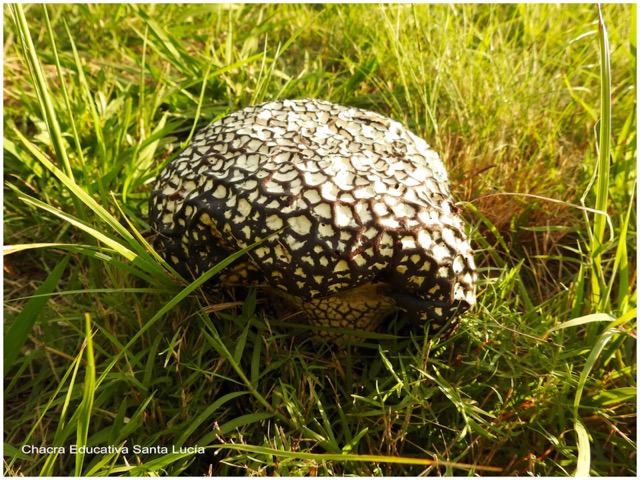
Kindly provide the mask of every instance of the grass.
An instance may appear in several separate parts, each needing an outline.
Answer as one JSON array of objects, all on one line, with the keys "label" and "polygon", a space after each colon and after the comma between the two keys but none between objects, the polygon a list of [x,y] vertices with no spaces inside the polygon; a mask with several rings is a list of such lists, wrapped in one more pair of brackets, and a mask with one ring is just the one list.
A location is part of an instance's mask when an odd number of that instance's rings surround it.
[{"label": "grass", "polygon": [[[536,475],[636,475],[636,78],[635,5],[605,5],[601,20],[596,5],[145,5],[5,5],[4,83],[5,371],[5,474],[10,475]],[[479,303],[451,338],[406,331],[394,323],[385,335],[342,350],[310,342],[304,329],[264,315],[259,291],[222,306],[196,293],[203,279],[184,286],[148,245],[147,203],[153,178],[186,144],[195,131],[227,112],[271,98],[320,98],[377,111],[404,122],[442,154],[473,239],[480,276]],[[114,450],[71,454],[71,445]],[[50,447],[49,453],[25,452],[23,446]]]}]

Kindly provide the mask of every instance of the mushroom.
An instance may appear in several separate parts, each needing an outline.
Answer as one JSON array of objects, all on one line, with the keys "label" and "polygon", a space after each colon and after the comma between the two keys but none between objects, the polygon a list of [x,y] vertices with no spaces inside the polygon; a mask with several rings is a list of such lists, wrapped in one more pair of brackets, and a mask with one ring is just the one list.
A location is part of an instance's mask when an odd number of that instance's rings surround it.
[{"label": "mushroom", "polygon": [[[275,101],[248,107],[219,119],[200,131],[183,151],[158,176],[150,201],[150,222],[156,232],[155,249],[185,278],[194,279],[234,252],[262,240],[260,244],[222,272],[215,282],[219,285],[263,286],[283,313],[296,315],[300,320],[314,325],[352,330],[375,330],[398,309],[427,324],[439,327],[474,305],[476,276],[473,253],[449,188],[445,165],[426,142],[395,121],[373,112],[314,99]],[[326,330],[319,333],[338,340],[350,336]]]}]

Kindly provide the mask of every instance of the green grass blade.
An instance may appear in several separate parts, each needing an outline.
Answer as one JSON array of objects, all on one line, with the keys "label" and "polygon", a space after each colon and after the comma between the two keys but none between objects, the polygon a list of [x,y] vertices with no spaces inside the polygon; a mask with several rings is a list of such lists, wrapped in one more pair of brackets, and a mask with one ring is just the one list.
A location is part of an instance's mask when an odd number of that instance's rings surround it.
[{"label": "green grass blade", "polygon": [[102,383],[108,374],[120,359],[143,334],[168,312],[226,267],[263,242],[265,240],[261,240],[231,255],[206,272],[200,277],[186,287],[170,301],[163,306],[153,317],[149,319],[119,352],[114,356],[97,381],[98,385]]},{"label": "green grass blade", "polygon": [[[152,250],[146,241],[142,244],[112,215],[89,195],[49,161],[44,154],[16,130],[16,134],[24,141],[24,145],[74,193],[79,198],[91,209],[96,213],[124,239],[124,244],[113,239],[98,230],[81,219],[77,219],[23,193],[18,194],[23,200],[62,218],[87,233],[89,238],[94,238],[109,246],[129,260],[134,261],[145,270],[156,275],[163,276],[164,272],[158,264],[158,259],[163,265],[167,264],[154,253],[150,254]],[[140,234],[136,231],[137,237],[141,238]]]},{"label": "green grass blade", "polygon": [[252,385],[256,388],[258,387],[261,371],[261,355],[263,347],[263,343],[259,341],[255,343],[252,355],[250,371],[250,380]]},{"label": "green grass blade", "polygon": [[576,318],[555,326],[548,330],[548,333],[562,329],[568,328],[593,322],[605,321],[610,322],[616,320],[608,314],[600,313],[596,313],[594,314],[590,314]]},{"label": "green grass blade", "polygon": [[[52,444],[53,447],[61,447],[68,443],[67,439],[72,435],[77,424],[77,415],[74,413],[68,423],[66,419],[69,409],[72,403],[72,398],[78,372],[82,362],[82,358],[86,344],[85,342],[67,371],[65,378],[71,373],[67,393],[64,400],[60,414],[59,421],[54,436]],[[53,476],[55,473],[55,463],[59,455],[56,451],[48,456],[40,473],[41,476]],[[64,382],[60,382],[60,388],[56,391],[56,395],[65,384]],[[44,413],[41,418],[44,417]]]},{"label": "green grass blade", "polygon": [[[73,110],[65,82],[60,82],[61,89],[64,99],[67,115],[70,120],[74,142],[80,165],[84,167],[85,163],[83,151],[76,124],[73,114]],[[43,5],[44,14],[48,34],[57,72],[59,78],[64,78],[56,45],[54,32],[50,22],[48,10],[46,5]],[[70,179],[74,180],[73,173],[70,165],[65,165],[66,169],[66,173]]]},{"label": "green grass blade", "polygon": [[181,148],[185,148],[191,140],[196,130],[202,107],[206,90],[207,82],[208,81],[211,68],[211,65],[209,64],[203,78],[202,83],[200,94],[196,108],[196,112],[194,118],[193,124],[189,134],[186,140],[181,144]]},{"label": "green grass blade", "polygon": [[219,432],[223,435],[233,432],[247,425],[263,422],[268,419],[273,418],[276,413],[272,411],[273,412],[257,412],[239,416],[219,426]]},{"label": "green grass blade", "polygon": [[36,290],[34,298],[30,299],[19,314],[9,323],[8,330],[5,323],[4,350],[4,366],[3,371],[5,376],[13,365],[31,330],[39,318],[49,299],[47,296],[57,287],[63,274],[67,267],[70,258],[67,254],[62,260],[54,269],[40,287]]},{"label": "green grass blade", "polygon": [[609,325],[605,330],[598,338],[591,350],[580,375],[574,399],[574,423],[578,441],[578,459],[577,463],[576,476],[588,476],[590,469],[590,447],[588,435],[585,427],[580,418],[579,413],[580,402],[583,394],[587,379],[606,345],[614,336],[620,333],[617,327],[620,323],[620,318],[618,320]]},{"label": "green grass blade", "polygon": [[189,428],[185,430],[175,443],[177,447],[183,446],[189,437],[197,430],[201,428],[203,423],[205,422],[223,406],[227,403],[241,396],[249,394],[249,391],[240,391],[236,392],[232,392],[223,396],[215,401],[210,405],[200,414],[190,422]]},{"label": "green grass blade", "polygon": [[[144,402],[142,402],[124,425],[115,432],[114,439],[110,444],[117,444],[124,441],[128,441],[130,437],[134,435],[137,429],[142,428],[145,420],[145,416],[148,412],[147,408],[154,399],[155,397],[154,393],[151,393]],[[90,473],[86,474],[90,476]]]},{"label": "green grass blade", "polygon": [[[64,387],[67,386],[67,380],[71,375],[71,381],[69,385],[69,392],[71,391],[75,382],[75,377],[81,361],[82,352],[74,358],[71,364],[62,377],[56,388],[45,405],[43,405],[36,420],[30,430],[22,441],[20,447],[31,444],[31,440],[36,430],[40,428],[45,417],[51,409],[53,404]],[[52,467],[57,454],[53,454],[45,461],[45,466],[41,471],[40,476],[48,476],[52,475]],[[68,406],[69,394],[68,394],[60,414],[60,420],[62,425],[64,425],[66,412]],[[56,433],[56,437],[54,437],[54,446],[62,446],[65,439],[58,436],[59,428]],[[13,457],[9,464],[10,469],[17,457]]]},{"label": "green grass blade", "polygon": [[109,247],[131,262],[137,258],[136,254],[114,239],[96,229],[90,225],[36,199],[21,193],[20,197],[24,202],[35,206],[62,219],[72,225],[87,233],[100,242]]},{"label": "green grass blade", "polygon": [[25,15],[21,4],[11,4],[9,7],[20,34],[21,44],[24,50],[24,55],[28,62],[29,69],[34,81],[34,86],[43,111],[43,115],[57,156],[62,162],[68,176],[71,176],[72,169],[62,138],[62,133],[55,113],[55,109],[49,91],[45,76],[36,54],[36,50],[31,37]]},{"label": "green grass blade", "polygon": [[116,204],[117,207],[128,227],[137,241],[142,247],[142,252],[147,252],[153,260],[144,257],[148,254],[140,255],[140,257],[146,266],[151,267],[149,271],[157,275],[164,276],[164,271],[156,265],[161,265],[166,270],[170,271],[175,278],[180,278],[179,274],[166,261],[166,260],[157,253],[141,233],[129,219],[122,210],[119,204]]},{"label": "green grass blade", "polygon": [[[83,189],[54,165],[42,152],[17,130],[14,130],[15,134],[24,142],[24,144],[38,160],[60,180],[76,196],[92,211],[96,214],[125,240],[128,246],[135,250],[137,254],[146,259],[150,259],[150,255],[145,250],[135,239],[129,231],[120,224],[121,223]],[[155,262],[149,260],[148,264],[152,266]],[[121,245],[123,251],[129,249]],[[46,208],[51,209],[48,205]]]},{"label": "green grass blade", "polygon": [[233,354],[229,350],[227,346],[221,337],[218,331],[208,317],[201,316],[202,320],[208,328],[206,335],[209,342],[216,350],[219,354],[229,362],[244,384],[248,388],[250,392],[259,402],[267,410],[273,413],[274,411],[273,407],[255,387],[245,373],[242,367]]},{"label": "green grass blade", "polygon": [[577,412],[587,379],[603,349],[613,336],[620,333],[616,326],[616,322],[614,322],[600,335],[591,349],[579,378],[576,394],[574,401],[574,408]]},{"label": "green grass blade", "polygon": [[29,243],[31,244],[8,245],[4,245],[2,250],[4,255],[8,255],[19,252],[41,248],[54,249],[56,248],[67,249],[77,248],[77,245],[73,245],[62,243]]},{"label": "green grass blade", "polygon": [[576,471],[575,472],[575,477],[584,478],[588,477],[590,473],[591,453],[588,433],[584,425],[580,419],[576,418],[575,424],[575,428],[578,440],[577,445],[578,454]]},{"label": "green grass blade", "polygon": [[[80,86],[81,94],[84,98],[84,104],[88,109],[91,116],[94,132],[96,136],[96,144],[99,155],[97,160],[94,164],[103,175],[108,169],[108,158],[104,133],[102,127],[102,122],[98,114],[95,103],[91,94],[91,89],[89,85],[74,41],[66,21],[63,21],[64,25],[71,48],[78,76],[78,81]],[[104,189],[100,178],[98,182],[101,189]],[[102,196],[105,197],[105,192],[102,191]]]},{"label": "green grass blade", "polygon": [[154,44],[157,46],[156,50],[163,53],[164,58],[180,70],[187,68],[194,72],[197,68],[196,63],[192,56],[187,53],[181,45],[169,31],[161,26],[158,22],[148,16],[143,14],[142,16],[152,35],[158,41]]},{"label": "green grass blade", "polygon": [[617,283],[617,300],[616,304],[620,312],[625,312],[629,304],[630,297],[634,296],[634,292],[631,290],[630,277],[629,253],[627,245],[628,231],[631,220],[631,216],[634,209],[634,195],[632,194],[626,214],[621,223],[618,242],[610,280],[607,289],[605,297],[609,299]]},{"label": "green grass blade", "polygon": [[416,457],[389,456],[377,455],[362,455],[342,453],[340,454],[322,454],[302,452],[292,452],[277,450],[272,448],[250,445],[223,444],[213,445],[214,448],[240,451],[285,458],[297,458],[316,461],[319,463],[326,461],[351,462],[384,463],[388,463],[429,466],[430,465],[440,465],[463,470],[472,470],[494,472],[500,472],[503,468],[480,465],[471,465],[460,463],[449,462]]},{"label": "green grass blade", "polygon": [[[601,89],[601,106],[599,127],[597,173],[595,209],[603,212],[608,210],[609,198],[611,143],[611,118],[612,114],[611,97],[611,80],[610,51],[608,35],[600,5],[598,5],[599,19],[599,41],[601,61],[600,71]],[[611,300],[602,296],[604,285],[603,279],[604,273],[601,262],[601,255],[599,251],[604,242],[605,218],[601,215],[596,215],[594,219],[593,234],[593,241],[591,247],[593,267],[592,281],[593,297],[594,303],[602,310],[608,309]]]},{"label": "green grass blade", "polygon": [[[79,449],[87,446],[88,433],[91,423],[94,398],[96,387],[96,377],[95,360],[93,344],[93,335],[91,329],[91,318],[89,314],[85,314],[86,354],[86,363],[85,378],[83,388],[83,395],[81,403],[77,411],[77,433],[76,444]],[[84,463],[85,454],[79,451],[75,458],[76,462],[75,467],[75,476],[81,476]]]}]

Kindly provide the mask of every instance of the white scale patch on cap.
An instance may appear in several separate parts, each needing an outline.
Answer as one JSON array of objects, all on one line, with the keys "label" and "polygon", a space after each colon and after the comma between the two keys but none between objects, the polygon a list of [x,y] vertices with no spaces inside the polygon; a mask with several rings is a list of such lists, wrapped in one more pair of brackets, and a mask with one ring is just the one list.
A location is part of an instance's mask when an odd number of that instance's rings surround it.
[{"label": "white scale patch on cap", "polygon": [[221,199],[225,198],[227,195],[227,189],[222,185],[218,185],[218,186],[211,194],[214,198]]},{"label": "white scale patch on cap", "polygon": [[459,274],[463,272],[465,268],[465,265],[463,257],[461,255],[457,255],[454,260],[453,263],[453,271],[455,275]]},{"label": "white scale patch on cap", "polygon": [[167,186],[162,189],[162,195],[164,196],[168,196],[174,194],[177,190],[176,188],[169,184],[167,184]]},{"label": "white scale patch on cap", "polygon": [[373,221],[373,217],[369,205],[365,203],[358,203],[354,205],[354,209],[360,220],[361,224],[365,225],[369,225]]},{"label": "white scale patch on cap", "polygon": [[304,182],[309,186],[314,187],[319,185],[323,185],[327,180],[327,176],[321,173],[315,172],[305,172],[303,178],[304,176]]},{"label": "white scale patch on cap", "polygon": [[367,260],[364,256],[360,255],[355,255],[353,258],[353,262],[359,267],[363,267],[367,264]]},{"label": "white scale patch on cap", "polygon": [[[251,230],[251,229],[249,226],[245,225],[241,230],[244,235],[244,238],[250,240],[252,239]],[[235,222],[235,219],[234,220]]]},{"label": "white scale patch on cap", "polygon": [[303,197],[307,200],[308,200],[310,206],[317,205],[323,200],[317,190],[313,189],[308,189],[302,193]]},{"label": "white scale patch on cap", "polygon": [[437,244],[432,247],[432,248],[431,252],[433,256],[437,263],[441,263],[445,261],[447,259],[451,257],[449,250],[441,245]]},{"label": "white scale patch on cap", "polygon": [[458,241],[455,237],[454,232],[449,228],[444,227],[441,232],[442,236],[442,238],[446,243],[448,245],[452,248],[458,248]]},{"label": "white scale patch on cap", "polygon": [[339,260],[335,267],[334,268],[334,272],[342,272],[347,271],[349,270],[349,266],[347,262],[344,260]]},{"label": "white scale patch on cap", "polygon": [[383,182],[379,180],[375,180],[373,185],[373,189],[376,194],[379,195],[383,195],[388,192],[387,191],[388,189],[387,185]]},{"label": "white scale patch on cap", "polygon": [[395,218],[391,217],[384,217],[379,220],[379,224],[384,227],[394,230],[398,229],[400,226],[400,224]]},{"label": "white scale patch on cap", "polygon": [[368,199],[372,198],[376,195],[371,186],[365,186],[367,187],[362,187],[354,189],[352,193],[352,194],[355,199]]},{"label": "white scale patch on cap", "polygon": [[318,225],[318,231],[319,235],[323,238],[333,238],[335,234],[335,231],[332,225],[328,223],[323,222]]},{"label": "white scale patch on cap", "polygon": [[[332,216],[331,206],[326,203],[319,203],[313,208],[313,212],[315,213],[317,217],[323,220],[331,220]],[[331,238],[326,236],[325,236],[325,238]],[[324,232],[323,235],[324,237]]]},{"label": "white scale patch on cap", "polygon": [[387,216],[389,213],[388,207],[383,203],[379,202],[377,202],[372,205],[372,208],[375,214],[380,217]]},{"label": "white scale patch on cap", "polygon": [[406,236],[402,238],[401,238],[400,242],[403,250],[414,249],[416,248],[416,243],[415,238],[407,236]]},{"label": "white scale patch on cap", "polygon": [[352,210],[346,205],[339,204],[335,206],[334,223],[337,227],[346,227],[354,224],[355,222],[353,218]]},{"label": "white scale patch on cap", "polygon": [[265,184],[265,190],[271,194],[280,194],[285,193],[285,190],[284,185],[275,181],[271,180]]},{"label": "white scale patch on cap", "polygon": [[393,238],[389,233],[385,232],[381,237],[380,246],[379,250],[382,255],[386,257],[392,257],[394,250],[394,242]]},{"label": "white scale patch on cap", "polygon": [[266,223],[268,227],[271,231],[277,231],[284,227],[283,220],[277,215],[271,215],[266,219]]},{"label": "white scale patch on cap", "polygon": [[162,223],[166,224],[164,225],[169,225],[173,224],[174,220],[174,212],[172,211],[166,211],[161,218]]},{"label": "white scale patch on cap", "polygon": [[252,172],[256,171],[259,167],[259,156],[255,155],[242,155],[236,158],[235,165],[238,169],[244,170],[246,172]]},{"label": "white scale patch on cap", "polygon": [[312,225],[309,219],[305,216],[296,216],[298,217],[293,217],[288,220],[288,224],[294,232],[295,232],[299,235],[309,235]]},{"label": "white scale patch on cap", "polygon": [[337,195],[339,194],[339,190],[336,185],[330,182],[322,184],[320,190],[322,197],[330,202],[337,200]]}]

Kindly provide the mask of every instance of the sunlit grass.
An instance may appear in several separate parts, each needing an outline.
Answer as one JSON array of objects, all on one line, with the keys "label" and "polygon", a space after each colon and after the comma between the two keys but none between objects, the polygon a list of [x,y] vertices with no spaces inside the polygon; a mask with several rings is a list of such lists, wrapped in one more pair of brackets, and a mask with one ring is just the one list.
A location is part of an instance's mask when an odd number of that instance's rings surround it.
[{"label": "sunlit grass", "polygon": [[[9,475],[203,474],[334,475],[504,474],[509,475],[635,475],[636,381],[636,180],[635,5],[606,5],[601,20],[596,5],[140,5],[12,5],[5,8],[4,163],[5,191],[5,472]],[[468,222],[480,271],[479,304],[450,338],[407,333],[400,324],[345,350],[312,342],[306,329],[268,316],[257,291],[223,304],[197,294],[200,285],[218,269],[187,286],[150,247],[146,207],[153,178],[201,127],[229,111],[271,98],[320,98],[374,110],[402,121],[440,152],[449,169],[452,187]],[[82,455],[22,453],[23,445],[67,447],[71,445],[128,447],[129,454]],[[133,446],[205,447],[205,453],[133,454]]]}]

